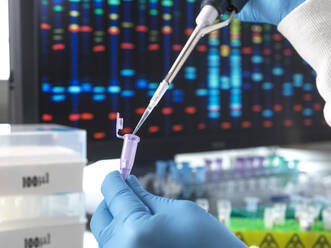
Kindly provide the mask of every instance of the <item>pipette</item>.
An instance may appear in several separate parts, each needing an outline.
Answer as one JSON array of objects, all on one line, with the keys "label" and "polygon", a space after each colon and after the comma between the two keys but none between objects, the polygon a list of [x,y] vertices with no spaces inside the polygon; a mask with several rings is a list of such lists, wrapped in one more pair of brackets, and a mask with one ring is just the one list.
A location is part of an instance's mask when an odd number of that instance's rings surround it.
[{"label": "pipette", "polygon": [[[196,20],[197,25],[184,47],[168,73],[157,89],[150,101],[148,106],[144,112],[133,133],[134,136],[141,127],[156,106],[160,101],[163,96],[183,66],[186,61],[201,38],[207,34],[225,27],[229,25],[235,13],[240,11],[247,2],[249,0],[204,0],[202,4],[202,8]],[[226,12],[230,12],[230,15],[228,19],[222,22],[215,24],[213,24],[218,17]]]}]

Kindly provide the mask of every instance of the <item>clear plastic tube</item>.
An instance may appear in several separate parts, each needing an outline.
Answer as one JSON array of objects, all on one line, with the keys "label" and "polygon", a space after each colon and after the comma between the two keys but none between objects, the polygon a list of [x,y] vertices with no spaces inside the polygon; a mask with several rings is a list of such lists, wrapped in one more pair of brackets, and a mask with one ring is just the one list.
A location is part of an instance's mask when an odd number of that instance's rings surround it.
[{"label": "clear plastic tube", "polygon": [[130,174],[134,163],[136,152],[140,139],[138,136],[131,134],[128,134],[124,135],[124,140],[121,157],[120,162],[120,172],[123,177],[124,181]]},{"label": "clear plastic tube", "polygon": [[119,117],[121,116],[117,112],[116,132],[116,136],[124,141],[120,160],[120,172],[124,180],[126,180],[129,175],[130,175],[134,162],[138,145],[140,141],[139,137],[133,134],[126,134],[123,136],[119,135],[119,130],[123,129],[123,119]]}]

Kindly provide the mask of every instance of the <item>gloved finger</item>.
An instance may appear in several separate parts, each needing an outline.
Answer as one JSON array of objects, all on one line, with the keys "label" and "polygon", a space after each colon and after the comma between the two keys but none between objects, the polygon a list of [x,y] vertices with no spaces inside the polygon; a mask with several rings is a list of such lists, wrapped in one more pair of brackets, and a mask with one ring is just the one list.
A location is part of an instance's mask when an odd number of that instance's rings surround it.
[{"label": "gloved finger", "polygon": [[139,212],[139,213],[144,212],[147,214],[151,214],[149,209],[132,190],[123,179],[119,172],[116,171],[109,174],[105,179],[102,185],[101,191],[104,196],[106,202],[109,210],[113,217],[126,218],[130,215]]},{"label": "gloved finger", "polygon": [[110,225],[113,219],[113,218],[108,209],[108,207],[105,201],[102,201],[100,205],[98,207],[91,220],[90,226],[91,230],[95,237],[98,242],[100,242],[100,238],[101,234],[106,227]]},{"label": "gloved finger", "polygon": [[235,16],[234,17],[241,21],[248,22],[246,21],[250,22],[254,20],[251,19],[253,19],[251,13],[252,12],[251,9],[250,3],[247,3],[246,5],[239,13],[235,14]]},{"label": "gloved finger", "polygon": [[247,11],[243,10],[237,14],[236,13],[234,17],[243,22],[259,22],[257,23],[262,22],[260,21],[256,18],[255,18],[253,14]]},{"label": "gloved finger", "polygon": [[243,14],[244,13],[240,12],[236,14],[235,13],[234,17],[241,21],[245,21],[244,17],[243,19]]},{"label": "gloved finger", "polygon": [[256,2],[255,4],[251,1],[249,1],[243,8],[239,13],[235,14],[235,16],[234,17],[241,21],[246,22],[261,22],[266,21],[262,13],[259,13],[256,8]]},{"label": "gloved finger", "polygon": [[327,101],[324,108],[324,112],[323,110],[324,114],[325,120],[330,127],[331,127],[331,102],[329,101]]},{"label": "gloved finger", "polygon": [[174,200],[157,196],[156,196],[146,191],[140,183],[138,179],[133,175],[131,175],[126,179],[127,183],[130,187],[135,193],[145,204],[147,206],[151,209],[152,213],[154,213],[158,211],[168,211],[168,203],[170,203]]}]

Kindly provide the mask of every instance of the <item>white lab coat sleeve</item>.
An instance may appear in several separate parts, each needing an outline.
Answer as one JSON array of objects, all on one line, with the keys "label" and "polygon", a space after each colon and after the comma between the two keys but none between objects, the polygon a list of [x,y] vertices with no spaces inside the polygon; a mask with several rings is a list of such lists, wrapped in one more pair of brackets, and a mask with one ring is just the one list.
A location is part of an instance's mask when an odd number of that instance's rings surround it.
[{"label": "white lab coat sleeve", "polygon": [[329,126],[331,126],[331,0],[307,0],[282,20],[278,27],[279,31],[288,39],[298,52],[313,68],[317,74],[317,87],[320,94],[326,102],[324,109],[324,116]]}]

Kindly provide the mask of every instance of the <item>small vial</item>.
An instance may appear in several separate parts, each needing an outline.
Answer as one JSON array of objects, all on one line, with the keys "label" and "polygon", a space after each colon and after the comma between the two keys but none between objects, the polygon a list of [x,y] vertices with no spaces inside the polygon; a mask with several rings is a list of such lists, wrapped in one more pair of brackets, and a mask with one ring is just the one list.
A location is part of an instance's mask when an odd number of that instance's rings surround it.
[{"label": "small vial", "polygon": [[244,170],[244,159],[242,158],[237,158],[236,161],[236,167],[235,165],[236,170],[238,173],[242,173]]},{"label": "small vial", "polygon": [[263,156],[259,156],[257,157],[258,163],[257,167],[259,170],[263,170],[264,168],[264,164],[265,158]]},{"label": "small vial", "polygon": [[256,213],[258,209],[258,204],[260,200],[259,198],[253,197],[247,197],[245,198],[246,206],[246,211],[252,213]]},{"label": "small vial", "polygon": [[331,232],[331,207],[330,207],[326,209],[325,209],[322,214],[323,221],[323,225],[325,230],[330,230]]},{"label": "small vial", "polygon": [[231,202],[227,200],[220,200],[217,202],[217,206],[218,216],[219,220],[226,226],[230,226],[231,222],[231,215],[232,209]]},{"label": "small vial", "polygon": [[279,155],[278,160],[277,172],[281,173],[282,172],[288,172],[289,168],[289,161],[287,161],[284,157],[280,156]]},{"label": "small vial", "polygon": [[223,174],[223,159],[219,158],[220,159],[216,159],[217,170],[216,171],[217,177],[220,178]]},{"label": "small vial", "polygon": [[313,217],[316,222],[319,219],[321,211],[321,206],[317,205],[310,205],[309,208],[309,210]]},{"label": "small vial", "polygon": [[206,174],[208,180],[212,180],[216,179],[216,176],[213,175],[212,165],[212,161],[209,159],[205,159],[204,162],[205,160]]},{"label": "small vial", "polygon": [[255,169],[254,168],[255,157],[252,157],[250,156],[245,159],[246,161],[246,169],[248,173],[253,173],[251,172]]},{"label": "small vial", "polygon": [[298,171],[300,162],[300,160],[293,160],[293,164],[292,169],[296,171]]},{"label": "small vial", "polygon": [[165,161],[156,161],[156,179],[159,181],[164,181],[166,178],[167,162]]},{"label": "small vial", "polygon": [[126,180],[126,179],[131,172],[134,162],[137,148],[140,141],[140,139],[138,136],[131,134],[126,134],[122,136],[118,134],[119,130],[123,129],[123,119],[119,117],[121,116],[117,112],[116,132],[116,136],[119,138],[124,140],[121,156],[120,163],[120,172],[124,180]]},{"label": "small vial", "polygon": [[206,173],[206,168],[204,167],[197,167],[195,173],[195,193],[198,198],[202,197],[205,191]]},{"label": "small vial", "polygon": [[134,162],[137,148],[139,141],[140,143],[140,139],[138,136],[130,134],[126,134],[125,136],[124,134],[124,140],[121,157],[120,162],[120,167],[121,173],[124,179],[125,180],[131,172]]},{"label": "small vial", "polygon": [[156,168],[155,177],[154,186],[154,190],[156,194],[161,194],[162,192],[162,187],[166,180],[166,179],[167,161],[156,161]]},{"label": "small vial", "polygon": [[265,228],[272,229],[274,225],[274,212],[272,208],[265,208],[264,215],[264,224]]},{"label": "small vial", "polygon": [[273,209],[274,213],[274,223],[278,225],[283,225],[285,224],[286,216],[286,212],[287,208],[286,204],[282,204],[280,203],[275,205]]},{"label": "small vial", "polygon": [[300,215],[299,219],[299,223],[301,230],[306,231],[310,231],[314,223],[314,216],[310,213],[307,211],[303,211]]},{"label": "small vial", "polygon": [[202,184],[206,182],[206,168],[204,167],[197,167],[196,169],[196,173],[195,180],[196,178],[196,183]]},{"label": "small vial", "polygon": [[166,178],[166,180],[162,187],[163,191],[163,195],[166,197],[173,198],[177,198],[182,191],[183,190],[183,186],[181,172],[179,168],[179,164],[174,161],[168,161],[169,170],[169,174]]},{"label": "small vial", "polygon": [[169,169],[170,175],[175,183],[180,184],[182,183],[181,178],[180,171],[178,167],[178,164],[174,161],[170,161],[168,162],[169,166]]},{"label": "small vial", "polygon": [[274,168],[275,158],[277,158],[273,155],[269,155],[266,159],[267,160],[266,163],[266,169],[267,174],[273,173],[274,172]]},{"label": "small vial", "polygon": [[183,195],[184,199],[189,199],[191,196],[193,192],[193,171],[191,167],[190,168],[190,164],[185,162],[186,163],[182,163],[183,167],[181,170],[183,183]]},{"label": "small vial", "polygon": [[207,211],[208,213],[209,209],[209,203],[208,199],[204,198],[201,198],[196,200],[196,204]]}]

